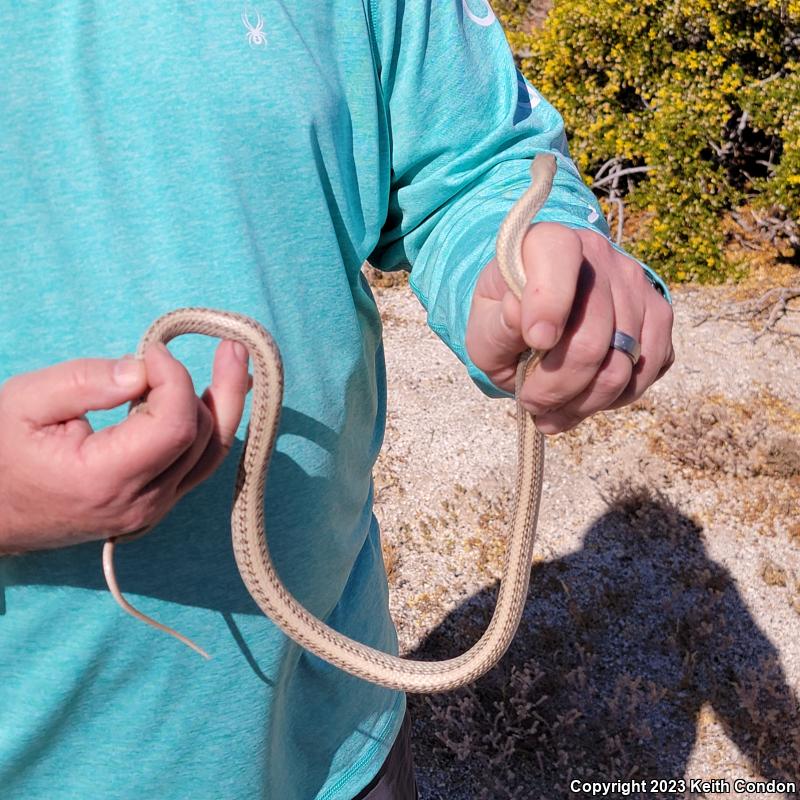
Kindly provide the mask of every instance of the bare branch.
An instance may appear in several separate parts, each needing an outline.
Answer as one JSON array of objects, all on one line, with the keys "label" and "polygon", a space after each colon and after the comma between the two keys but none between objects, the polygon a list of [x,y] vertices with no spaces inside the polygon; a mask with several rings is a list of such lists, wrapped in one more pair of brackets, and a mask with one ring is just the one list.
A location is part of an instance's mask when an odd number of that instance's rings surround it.
[{"label": "bare branch", "polygon": [[621,166],[621,161],[619,158],[615,157],[605,162],[598,170],[595,175],[593,180],[595,181],[601,177],[607,170],[611,169],[616,166]]},{"label": "bare branch", "polygon": [[744,218],[740,213],[736,212],[731,212],[731,216],[737,224],[747,232],[753,232],[753,227],[746,222]]},{"label": "bare branch", "polygon": [[749,117],[748,111],[744,110],[738,124],[737,129],[738,134],[741,135],[745,128]]},{"label": "bare branch", "polygon": [[763,86],[783,76],[785,71],[782,69],[777,72],[771,75],[764,79],[749,84],[747,88],[754,88],[758,87]]},{"label": "bare branch", "polygon": [[[717,320],[744,321],[753,320],[766,313],[767,318],[760,330],[754,335],[751,341],[754,342],[770,331],[774,332],[775,326],[780,319],[789,313],[794,313],[798,309],[790,309],[787,304],[792,300],[800,297],[800,285],[789,287],[776,287],[767,291],[758,298],[729,306],[715,315],[708,314],[694,323],[693,327],[697,327],[709,320]],[[781,332],[781,335],[798,336],[798,334],[790,332]]]},{"label": "bare branch", "polygon": [[623,176],[647,172],[653,170],[654,166],[642,166],[638,167],[633,167],[615,171],[614,173],[606,176],[599,180],[594,180],[591,187],[592,189],[600,188]]},{"label": "bare branch", "polygon": [[716,154],[718,158],[723,159],[732,149],[732,143],[727,143],[722,146],[717,145],[713,140],[709,139],[707,143],[713,149]]},{"label": "bare branch", "polygon": [[619,214],[617,230],[617,234],[616,241],[617,245],[621,245],[623,235],[624,217],[624,206],[623,202],[620,198],[619,200],[617,200],[619,210]]}]

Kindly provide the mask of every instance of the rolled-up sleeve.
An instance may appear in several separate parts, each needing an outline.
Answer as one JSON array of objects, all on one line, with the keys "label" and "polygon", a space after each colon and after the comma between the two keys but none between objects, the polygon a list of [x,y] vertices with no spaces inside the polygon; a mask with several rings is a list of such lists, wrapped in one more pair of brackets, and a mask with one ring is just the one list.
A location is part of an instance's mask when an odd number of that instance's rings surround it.
[{"label": "rolled-up sleeve", "polygon": [[[499,22],[485,0],[373,0],[370,7],[372,31],[390,137],[392,176],[387,220],[370,262],[381,270],[411,269],[410,286],[427,311],[428,323],[458,357],[481,390],[490,396],[508,396],[471,362],[465,350],[465,332],[474,289],[481,270],[494,257],[496,236],[503,218],[528,185],[530,162],[538,153],[549,152],[556,156],[558,168],[549,199],[534,221],[553,221],[575,228],[589,228],[609,238],[609,230],[599,204],[570,158],[561,115],[519,73]],[[668,288],[655,273],[642,264],[652,280],[669,300]]]}]

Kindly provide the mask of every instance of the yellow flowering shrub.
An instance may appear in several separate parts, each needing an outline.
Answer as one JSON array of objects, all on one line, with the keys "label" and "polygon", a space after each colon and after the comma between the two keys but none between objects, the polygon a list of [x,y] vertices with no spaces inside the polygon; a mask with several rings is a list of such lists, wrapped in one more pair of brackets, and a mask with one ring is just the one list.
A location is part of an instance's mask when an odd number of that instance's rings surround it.
[{"label": "yellow flowering shrub", "polygon": [[722,215],[746,204],[773,218],[800,221],[800,0],[640,0],[637,4],[615,0],[556,0],[541,31],[523,31],[521,23],[528,3],[511,0],[495,3],[523,72],[562,113],[570,138],[572,155],[586,176],[594,175],[609,159],[617,159],[622,168],[648,167],[621,180],[627,209],[639,210],[642,223],[627,247],[671,280],[717,281],[739,272],[739,266],[725,259]]}]

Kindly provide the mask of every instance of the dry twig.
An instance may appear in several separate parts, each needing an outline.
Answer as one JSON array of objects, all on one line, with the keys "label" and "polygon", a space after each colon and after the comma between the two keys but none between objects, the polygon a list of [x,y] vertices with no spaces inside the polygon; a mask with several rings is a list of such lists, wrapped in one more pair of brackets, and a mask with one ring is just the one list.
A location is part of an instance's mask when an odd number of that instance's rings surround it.
[{"label": "dry twig", "polygon": [[[695,328],[710,320],[716,321],[721,320],[746,321],[753,320],[766,315],[766,320],[763,326],[753,337],[751,341],[755,342],[769,331],[775,332],[774,327],[780,319],[789,313],[800,311],[800,309],[789,308],[789,301],[800,297],[800,285],[791,287],[776,287],[769,290],[757,299],[735,304],[724,309],[715,315],[708,314],[693,324]],[[786,336],[800,337],[799,333],[785,332],[779,332]]]}]

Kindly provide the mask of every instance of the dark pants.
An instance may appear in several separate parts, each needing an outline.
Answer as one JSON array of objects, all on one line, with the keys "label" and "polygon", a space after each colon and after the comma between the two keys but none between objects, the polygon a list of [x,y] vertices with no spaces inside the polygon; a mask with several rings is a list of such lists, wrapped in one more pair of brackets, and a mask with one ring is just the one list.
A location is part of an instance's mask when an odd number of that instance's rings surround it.
[{"label": "dark pants", "polygon": [[411,726],[409,714],[406,713],[398,736],[386,759],[375,778],[352,800],[418,800],[418,793],[415,778],[410,743],[410,734]]}]

